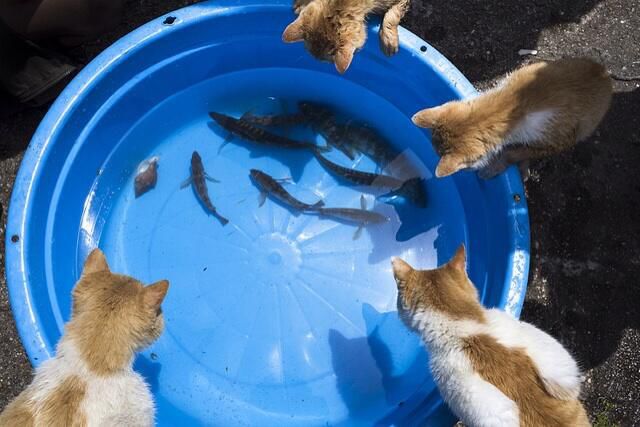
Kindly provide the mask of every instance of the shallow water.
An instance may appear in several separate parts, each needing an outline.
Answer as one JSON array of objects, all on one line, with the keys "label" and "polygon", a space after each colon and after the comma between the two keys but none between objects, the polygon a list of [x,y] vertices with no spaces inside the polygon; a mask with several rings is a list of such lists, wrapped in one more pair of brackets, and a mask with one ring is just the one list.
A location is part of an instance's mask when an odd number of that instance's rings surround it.
[{"label": "shallow water", "polygon": [[[436,267],[439,256],[451,254],[465,237],[463,208],[452,180],[434,180],[431,171],[417,159],[436,164],[427,137],[392,105],[363,88],[330,75],[300,70],[258,69],[224,75],[177,93],[152,109],[122,138],[102,168],[86,205],[83,220],[87,248],[98,241],[114,271],[129,273],[149,282],[164,278],[172,283],[164,307],[167,333],[138,362],[165,402],[158,407],[162,418],[163,408],[210,408],[211,413],[189,414],[203,420],[219,414],[238,416],[226,421],[236,424],[258,412],[275,424],[283,413],[291,413],[291,421],[306,425],[361,418],[364,425],[411,410],[425,399],[434,399],[434,387],[427,370],[427,357],[417,337],[402,325],[396,314],[396,289],[390,267],[390,257],[400,256],[420,267]],[[292,195],[309,204],[322,198],[328,207],[359,208],[362,191],[327,173],[309,151],[274,148],[236,139],[220,149],[228,134],[207,116],[211,110],[237,117],[249,110],[257,114],[282,111],[293,112],[297,101],[302,99],[334,106],[342,119],[367,123],[399,148],[410,145],[411,166],[426,178],[427,207],[421,210],[410,204],[393,206],[375,201],[375,195],[365,193],[369,208],[390,218],[386,223],[368,226],[357,241],[352,238],[358,226],[298,213],[270,199],[259,208],[259,191],[249,178],[249,169],[257,168],[276,178],[291,177],[293,182],[284,186]],[[198,201],[192,188],[179,189],[188,176],[192,151],[199,151],[206,171],[221,183],[207,182],[210,198],[220,213],[231,221],[223,227]],[[159,156],[157,187],[136,200],[132,182],[138,163],[152,156]],[[339,164],[374,173],[376,164],[362,155],[352,162],[335,149],[326,156]],[[297,127],[288,136],[321,144],[325,141],[308,128]],[[328,80],[302,94],[294,92],[291,78],[309,81]],[[335,79],[335,91],[329,94],[319,88],[330,87]],[[217,398],[215,406],[206,403]]]}]

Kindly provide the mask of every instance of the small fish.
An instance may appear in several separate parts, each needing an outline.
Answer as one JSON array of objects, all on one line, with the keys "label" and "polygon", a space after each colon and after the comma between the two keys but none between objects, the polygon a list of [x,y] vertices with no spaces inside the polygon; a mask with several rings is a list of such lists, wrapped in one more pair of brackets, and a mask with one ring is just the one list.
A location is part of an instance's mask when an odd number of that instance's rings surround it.
[{"label": "small fish", "polygon": [[365,172],[347,168],[332,162],[321,154],[317,149],[314,153],[316,158],[323,167],[334,174],[346,180],[358,185],[363,185],[381,188],[399,189],[404,183],[404,181],[389,175]]},{"label": "small fish", "polygon": [[231,133],[247,140],[263,144],[277,146],[282,148],[297,149],[319,149],[323,151],[329,150],[329,147],[319,147],[312,143],[295,141],[286,137],[271,133],[246,121],[215,112],[209,112],[210,117],[223,128]]},{"label": "small fish", "polygon": [[156,186],[157,180],[158,156],[153,157],[143,161],[139,166],[134,181],[134,187],[135,197],[137,198]]},{"label": "small fish", "polygon": [[288,179],[282,180],[278,180],[259,170],[255,169],[250,169],[250,175],[253,181],[257,184],[261,191],[259,205],[261,207],[264,203],[268,194],[299,211],[313,211],[324,206],[324,202],[321,200],[312,205],[301,202],[288,193],[280,183],[283,181],[288,181]]},{"label": "small fish", "polygon": [[211,214],[212,214],[225,226],[229,221],[218,213],[209,196],[206,181],[207,180],[214,182],[219,182],[208,175],[204,169],[201,157],[197,151],[194,151],[191,159],[191,176],[185,181],[181,187],[184,188],[191,184],[192,184],[196,194],[199,199]]},{"label": "small fish", "polygon": [[427,198],[423,178],[416,177],[405,180],[399,179],[389,175],[365,172],[347,168],[332,162],[316,151],[315,156],[321,165],[331,172],[340,177],[355,184],[370,186],[376,188],[386,188],[392,190],[388,193],[379,197],[387,200],[384,202],[394,204],[396,199],[399,197],[405,198],[420,208],[425,208],[427,203]]},{"label": "small fish", "polygon": [[311,124],[314,130],[322,135],[328,144],[342,152],[353,161],[357,153],[355,149],[349,144],[345,136],[348,129],[346,125],[337,123],[333,112],[328,108],[319,104],[306,101],[302,101],[298,103],[298,108]]},{"label": "small fish", "polygon": [[313,102],[301,101],[298,105],[299,110],[307,117],[317,131],[326,139],[328,144],[339,150],[353,160],[357,154],[363,154],[370,158],[382,169],[396,159],[400,154],[394,147],[377,132],[365,124],[351,122],[340,124],[336,122],[335,115],[329,108]]},{"label": "small fish", "polygon": [[379,213],[373,211],[367,210],[367,204],[364,195],[361,195],[361,209],[349,208],[320,208],[316,210],[321,217],[327,217],[359,225],[353,236],[353,240],[357,240],[360,236],[364,227],[368,225],[382,223],[390,220],[389,218]]},{"label": "small fish", "polygon": [[343,131],[343,137],[346,142],[351,145],[352,149],[367,156],[371,159],[381,168],[385,167],[400,156],[400,152],[393,147],[393,145],[386,140],[377,132],[365,124],[352,123],[348,123]]}]

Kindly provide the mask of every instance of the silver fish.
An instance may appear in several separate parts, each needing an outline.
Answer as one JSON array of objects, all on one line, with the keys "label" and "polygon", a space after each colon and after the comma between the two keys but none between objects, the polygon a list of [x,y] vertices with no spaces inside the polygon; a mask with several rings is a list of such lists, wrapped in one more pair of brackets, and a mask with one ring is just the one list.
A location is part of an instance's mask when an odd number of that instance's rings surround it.
[{"label": "silver fish", "polygon": [[288,179],[282,180],[278,180],[259,170],[255,169],[250,169],[250,175],[252,179],[260,188],[261,192],[259,206],[263,205],[268,194],[275,198],[299,211],[313,211],[324,206],[324,202],[321,200],[313,204],[304,203],[293,197],[279,182],[288,181]]},{"label": "silver fish", "polygon": [[389,221],[389,218],[379,213],[373,211],[367,210],[367,204],[364,195],[361,195],[360,201],[361,205],[361,209],[349,208],[320,208],[316,210],[321,217],[327,217],[358,225],[357,229],[353,236],[353,240],[357,240],[360,236],[364,227],[368,225],[381,223]]}]

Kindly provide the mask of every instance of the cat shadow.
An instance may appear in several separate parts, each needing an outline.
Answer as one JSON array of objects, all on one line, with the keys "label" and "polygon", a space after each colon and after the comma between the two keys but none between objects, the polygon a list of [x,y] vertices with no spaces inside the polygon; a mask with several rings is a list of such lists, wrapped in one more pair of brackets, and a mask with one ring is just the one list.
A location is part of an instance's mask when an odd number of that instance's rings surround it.
[{"label": "cat shadow", "polygon": [[402,22],[404,26],[430,44],[457,66],[470,81],[487,80],[504,74],[512,69],[524,59],[517,54],[520,49],[534,49],[537,45],[540,34],[546,27],[559,27],[575,22],[588,13],[603,0],[547,0],[515,4],[512,0],[498,0],[488,3],[478,0],[435,0],[413,2],[409,11]]},{"label": "cat shadow", "polygon": [[583,369],[595,368],[605,362],[616,352],[628,329],[640,329],[640,312],[637,307],[640,296],[640,287],[633,282],[640,276],[640,243],[636,236],[640,235],[640,223],[637,219],[640,208],[640,184],[638,180],[638,166],[640,157],[640,88],[631,92],[615,93],[610,110],[594,136],[578,145],[570,152],[538,163],[535,167],[541,179],[527,182],[532,233],[532,259],[530,285],[537,287],[539,283],[548,283],[546,298],[535,298],[535,293],[526,300],[522,318],[535,324],[561,340],[578,359]]},{"label": "cat shadow", "polygon": [[[437,253],[442,253],[439,249],[445,246],[447,241],[446,230],[435,216],[429,215],[426,211],[430,208],[418,209],[406,200],[391,204],[377,202],[374,210],[385,215],[390,218],[389,222],[380,226],[372,226],[368,228],[372,246],[368,259],[369,264],[375,264],[391,258],[416,247],[429,247],[433,245]],[[438,234],[432,243],[431,232]]]},{"label": "cat shadow", "polygon": [[[282,148],[245,140],[234,135],[220,150],[219,153],[223,153],[227,150],[232,150],[234,145],[246,148],[250,153],[250,158],[257,158],[266,157],[274,159],[290,169],[290,177],[294,182],[298,182],[302,175],[306,166],[313,158],[313,154],[311,150],[303,149],[292,149]],[[228,138],[229,133],[214,122],[208,122],[209,128],[224,141]],[[247,165],[247,174],[252,166]]]},{"label": "cat shadow", "polygon": [[[378,390],[382,389],[384,394],[383,399],[389,406],[396,407],[373,425],[378,426],[406,426],[411,409],[404,406],[403,393],[406,377],[395,375],[392,353],[388,346],[388,339],[384,338],[380,325],[384,322],[392,322],[391,326],[384,326],[395,330],[401,321],[396,312],[379,312],[369,304],[363,304],[362,312],[368,335],[354,338],[347,338],[336,330],[329,330],[329,342],[332,354],[332,362],[339,393],[344,403],[348,408],[351,420],[369,418],[371,401],[380,398]],[[427,369],[428,365],[426,351],[422,351],[406,372],[413,372],[417,369]]]}]

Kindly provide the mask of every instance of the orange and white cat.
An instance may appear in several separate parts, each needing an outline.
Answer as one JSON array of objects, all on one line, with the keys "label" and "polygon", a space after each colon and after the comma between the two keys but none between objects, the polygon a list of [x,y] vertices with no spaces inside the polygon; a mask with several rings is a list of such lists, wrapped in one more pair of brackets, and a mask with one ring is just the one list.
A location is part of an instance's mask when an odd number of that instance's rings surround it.
[{"label": "orange and white cat", "polygon": [[612,95],[612,80],[606,69],[601,65],[589,59],[573,58],[527,65],[506,76],[496,87],[472,99],[448,102],[440,106],[423,110],[413,115],[413,122],[420,127],[432,129],[432,143],[435,150],[441,157],[435,173],[439,177],[448,176],[462,169],[480,170],[480,177],[490,178],[502,172],[513,163],[526,170],[527,160],[549,156],[572,147],[592,134],[609,108]]},{"label": "orange and white cat", "polygon": [[72,315],[57,346],[55,357],[45,362],[36,370],[34,380],[0,415],[0,427],[47,426],[154,426],[154,403],[148,387],[143,378],[131,369],[135,353],[155,341],[163,330],[162,302],[168,289],[168,281],[161,281],[146,287],[131,277],[112,273],[102,252],[96,248],[87,258],[82,274],[72,293]]},{"label": "orange and white cat", "polygon": [[498,309],[485,309],[480,303],[476,289],[467,276],[465,248],[461,246],[449,262],[434,270],[416,270],[400,259],[393,259],[392,266],[398,289],[398,311],[404,322],[420,334],[429,351],[432,374],[444,400],[465,425],[476,427],[516,426],[525,427],[578,427],[591,426],[586,413],[578,398],[581,386],[581,376],[576,362],[562,345],[549,335],[530,324],[518,320]]},{"label": "orange and white cat", "polygon": [[371,14],[382,14],[383,18],[379,31],[380,45],[384,53],[389,56],[395,54],[399,49],[398,26],[409,7],[409,0],[295,0],[294,5],[294,11],[299,14],[296,20],[287,26],[282,37],[284,41],[289,43],[293,42],[304,41],[307,50],[318,59],[333,62],[340,73],[344,73],[351,63],[356,51],[364,46],[367,36],[367,28],[366,17]]}]

